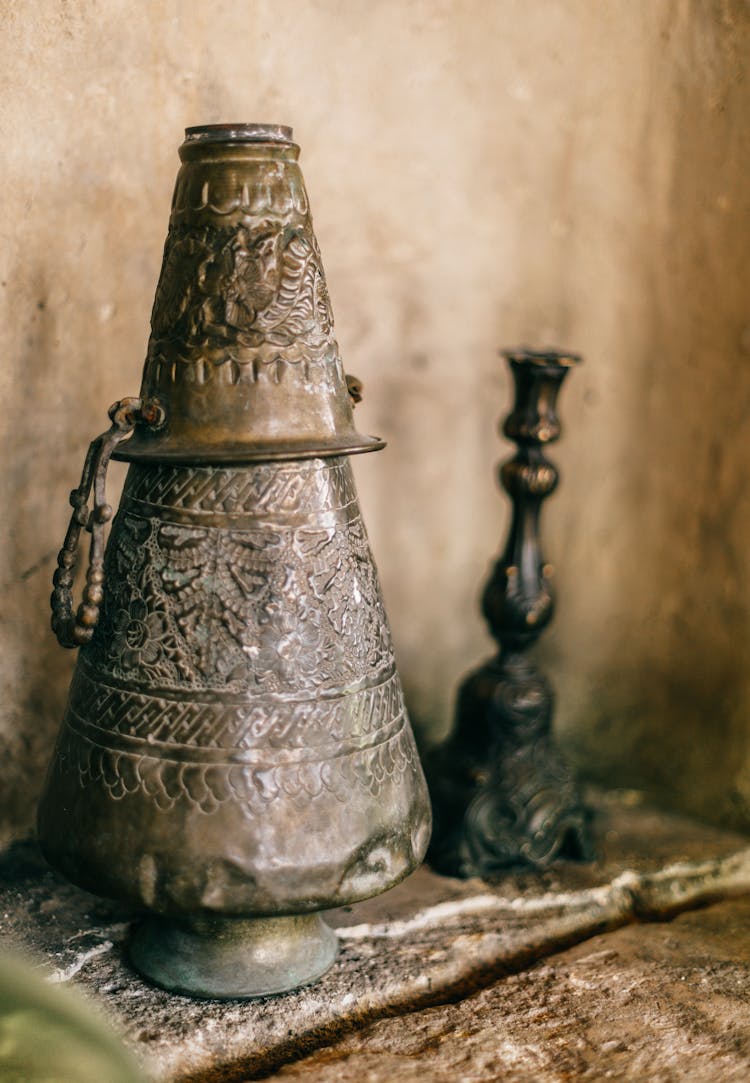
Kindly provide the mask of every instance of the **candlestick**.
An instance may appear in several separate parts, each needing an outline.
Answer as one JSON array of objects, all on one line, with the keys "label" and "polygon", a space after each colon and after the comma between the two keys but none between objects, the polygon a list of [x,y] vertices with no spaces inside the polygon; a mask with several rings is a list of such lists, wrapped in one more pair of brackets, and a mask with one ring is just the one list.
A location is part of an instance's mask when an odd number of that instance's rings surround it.
[{"label": "candlestick", "polygon": [[582,360],[578,356],[558,351],[505,350],[514,381],[515,403],[501,431],[518,445],[516,454],[499,469],[500,481],[512,500],[512,518],[506,548],[494,568],[483,595],[482,609],[499,648],[497,655],[467,677],[460,688],[453,732],[428,760],[428,775],[434,811],[434,830],[428,860],[438,870],[451,875],[487,876],[517,865],[546,866],[556,858],[592,859],[589,816],[569,769],[551,734],[554,697],[550,685],[526,654],[553,617],[552,570],[541,554],[539,521],[542,502],[556,489],[560,475],[543,450],[560,436],[556,399],[568,371]]}]

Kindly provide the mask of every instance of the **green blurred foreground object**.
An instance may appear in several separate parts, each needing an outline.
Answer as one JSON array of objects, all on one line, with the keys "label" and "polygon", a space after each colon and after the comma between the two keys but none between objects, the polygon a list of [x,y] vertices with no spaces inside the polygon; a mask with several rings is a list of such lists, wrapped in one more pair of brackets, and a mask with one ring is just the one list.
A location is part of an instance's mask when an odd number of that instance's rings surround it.
[{"label": "green blurred foreground object", "polygon": [[77,994],[51,986],[28,963],[0,954],[0,1083],[146,1083],[146,1078],[114,1034],[108,1030],[95,1009]]}]

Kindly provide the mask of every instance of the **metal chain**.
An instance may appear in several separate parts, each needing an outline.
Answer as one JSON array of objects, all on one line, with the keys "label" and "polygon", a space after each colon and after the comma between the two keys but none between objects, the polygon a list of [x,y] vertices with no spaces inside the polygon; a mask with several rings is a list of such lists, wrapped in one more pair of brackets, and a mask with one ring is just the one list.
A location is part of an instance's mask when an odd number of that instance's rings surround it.
[{"label": "metal chain", "polygon": [[[139,420],[153,424],[158,408],[152,404],[145,406],[140,398],[124,398],[111,406],[108,412],[112,426],[92,442],[86,456],[79,486],[70,493],[70,503],[73,510],[63,545],[59,553],[53,580],[54,589],[50,599],[52,612],[51,626],[60,644],[66,648],[74,648],[89,642],[99,619],[103,599],[104,573],[105,525],[112,517],[113,512],[105,497],[106,474],[109,461],[116,447],[130,435]],[[72,591],[78,546],[82,528],[91,534],[89,561],[82,601],[75,613]],[[93,486],[93,507],[88,507]]]}]

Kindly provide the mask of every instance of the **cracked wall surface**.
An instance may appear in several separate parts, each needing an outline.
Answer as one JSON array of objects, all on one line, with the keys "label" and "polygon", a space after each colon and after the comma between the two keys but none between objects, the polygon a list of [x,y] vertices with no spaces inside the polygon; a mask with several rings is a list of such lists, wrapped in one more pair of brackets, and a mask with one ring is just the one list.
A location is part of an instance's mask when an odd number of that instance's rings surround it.
[{"label": "cracked wall surface", "polygon": [[495,352],[500,345],[555,343],[586,355],[562,394],[561,490],[545,511],[546,552],[557,568],[560,609],[542,652],[558,689],[558,728],[581,769],[606,781],[646,787],[663,800],[733,824],[750,824],[750,668],[748,661],[750,496],[743,432],[750,396],[750,313],[747,296],[750,147],[748,132],[750,11],[740,0],[605,0],[352,2],[276,0],[184,2],[70,4],[53,0],[5,7],[0,17],[2,133],[0,251],[2,440],[0,743],[5,772],[0,815],[5,834],[28,829],[73,665],[47,632],[51,572],[86,445],[105,426],[108,403],[137,391],[183,126],[222,120],[263,120],[294,124],[330,286],[344,362],[366,384],[358,424],[390,441],[385,453],[360,459],[355,468],[416,728],[425,740],[443,732],[459,675],[489,649],[475,601],[508,515],[494,481],[494,464],[506,453],[495,426],[509,402],[509,383]]}]

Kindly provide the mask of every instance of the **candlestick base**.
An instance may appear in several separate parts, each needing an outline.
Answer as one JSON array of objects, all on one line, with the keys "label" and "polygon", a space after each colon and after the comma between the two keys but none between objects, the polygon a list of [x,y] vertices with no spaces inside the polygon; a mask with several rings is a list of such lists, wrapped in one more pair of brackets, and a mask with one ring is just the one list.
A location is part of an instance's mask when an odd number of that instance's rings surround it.
[{"label": "candlestick base", "polygon": [[460,689],[454,734],[435,753],[426,767],[433,801],[435,827],[428,859],[434,870],[450,875],[489,877],[523,864],[543,868],[556,859],[592,860],[594,855],[588,814],[565,761],[550,733],[553,699],[549,685],[538,670],[521,654],[510,654],[502,659],[493,659],[469,676]]}]

